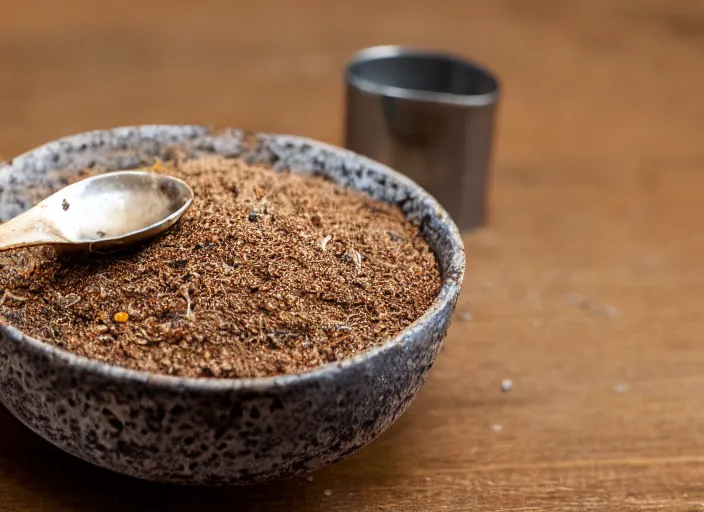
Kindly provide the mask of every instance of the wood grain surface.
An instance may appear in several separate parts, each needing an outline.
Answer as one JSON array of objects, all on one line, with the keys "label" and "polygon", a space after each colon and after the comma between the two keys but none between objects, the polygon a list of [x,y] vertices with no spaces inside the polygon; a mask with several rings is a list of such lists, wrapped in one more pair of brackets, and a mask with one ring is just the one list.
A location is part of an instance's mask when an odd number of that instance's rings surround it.
[{"label": "wood grain surface", "polygon": [[[446,344],[429,379],[409,411],[375,443],[345,461],[304,478],[248,488],[193,489],[155,485],[105,472],[68,456],[39,439],[0,407],[0,512],[157,510],[448,511],[704,510],[704,230],[704,3],[700,0],[513,0],[408,2],[399,0],[231,2],[154,1],[126,2],[6,0],[0,3],[0,155],[8,158],[58,136],[89,129],[139,123],[203,123],[305,135],[333,143],[342,141],[342,70],[347,57],[362,46],[397,43],[453,49],[485,63],[500,75],[504,84],[494,169],[490,227],[466,237],[469,274]],[[513,380],[511,392],[501,392],[502,379]]]}]

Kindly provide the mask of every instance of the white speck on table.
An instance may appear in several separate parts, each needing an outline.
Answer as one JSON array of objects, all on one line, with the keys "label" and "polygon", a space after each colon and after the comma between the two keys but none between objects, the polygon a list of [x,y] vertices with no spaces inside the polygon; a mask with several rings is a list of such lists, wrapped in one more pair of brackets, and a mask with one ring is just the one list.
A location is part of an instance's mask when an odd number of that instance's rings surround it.
[{"label": "white speck on table", "polygon": [[501,383],[501,390],[504,392],[508,392],[512,389],[513,385],[513,383],[511,379],[504,379]]},{"label": "white speck on table", "polygon": [[621,383],[614,386],[614,391],[617,393],[624,393],[628,391],[628,385],[623,383]]}]

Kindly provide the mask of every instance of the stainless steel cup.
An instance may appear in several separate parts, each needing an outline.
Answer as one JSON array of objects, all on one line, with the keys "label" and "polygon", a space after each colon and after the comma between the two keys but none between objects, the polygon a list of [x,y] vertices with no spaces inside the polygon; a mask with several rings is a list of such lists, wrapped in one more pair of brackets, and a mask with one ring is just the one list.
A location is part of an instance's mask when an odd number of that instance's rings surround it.
[{"label": "stainless steel cup", "polygon": [[489,71],[460,57],[443,52],[411,49],[397,46],[382,46],[365,49],[353,57],[346,70],[346,144],[347,148],[381,162],[407,175],[433,195],[447,210],[461,230],[470,230],[485,224],[488,173],[492,144],[495,113],[500,88],[498,79]]}]

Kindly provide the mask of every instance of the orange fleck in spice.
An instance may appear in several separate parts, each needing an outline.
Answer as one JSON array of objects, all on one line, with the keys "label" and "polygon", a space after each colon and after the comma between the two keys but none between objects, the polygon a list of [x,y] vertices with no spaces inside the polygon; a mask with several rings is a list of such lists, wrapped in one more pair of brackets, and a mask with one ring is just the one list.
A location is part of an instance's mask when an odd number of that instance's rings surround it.
[{"label": "orange fleck in spice", "polygon": [[149,172],[159,172],[164,170],[164,166],[163,162],[160,158],[156,158],[154,163],[146,169]]},{"label": "orange fleck in spice", "polygon": [[128,321],[129,317],[128,313],[124,312],[116,312],[113,318],[115,322],[120,323],[124,323]]}]

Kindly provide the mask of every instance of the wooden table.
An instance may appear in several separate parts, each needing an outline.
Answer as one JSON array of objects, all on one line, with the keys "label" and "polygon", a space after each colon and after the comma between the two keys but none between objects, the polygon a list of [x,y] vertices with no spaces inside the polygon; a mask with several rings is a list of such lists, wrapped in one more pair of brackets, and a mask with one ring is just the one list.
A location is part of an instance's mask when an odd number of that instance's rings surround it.
[{"label": "wooden table", "polygon": [[[494,170],[491,226],[467,237],[468,273],[457,316],[430,379],[408,412],[379,440],[346,461],[305,478],[249,488],[210,490],[158,486],[101,471],[52,448],[0,408],[0,511],[248,510],[357,511],[398,510],[704,510],[704,356],[702,310],[704,306],[704,3],[700,0],[522,0],[409,2],[400,0],[237,2],[141,1],[128,10],[123,2],[22,0],[3,7],[0,37],[0,154],[7,158],[57,136],[88,129],[138,123],[204,123],[300,134],[335,143],[341,142],[342,72],[346,58],[359,47],[391,42],[454,49],[487,64],[499,73],[505,85]],[[501,392],[502,379],[513,380],[511,392]]]}]

